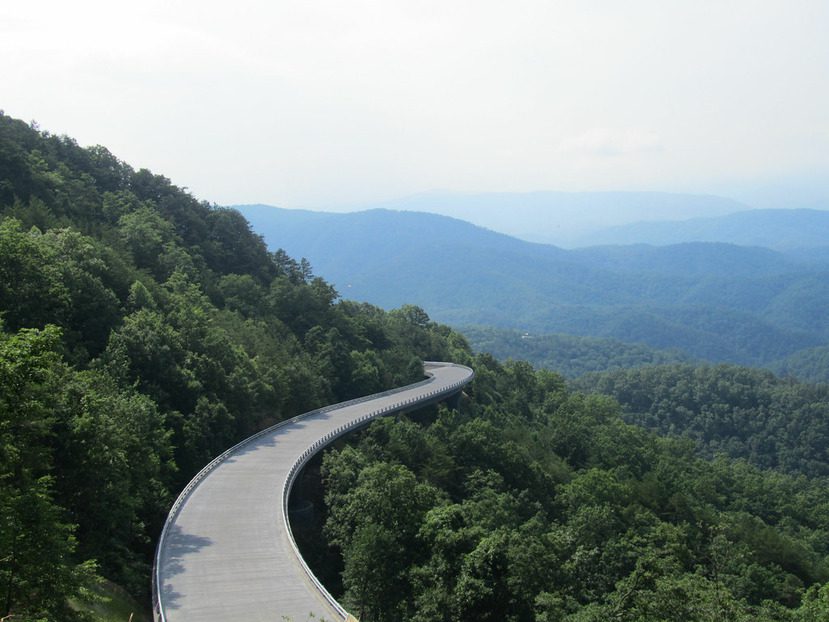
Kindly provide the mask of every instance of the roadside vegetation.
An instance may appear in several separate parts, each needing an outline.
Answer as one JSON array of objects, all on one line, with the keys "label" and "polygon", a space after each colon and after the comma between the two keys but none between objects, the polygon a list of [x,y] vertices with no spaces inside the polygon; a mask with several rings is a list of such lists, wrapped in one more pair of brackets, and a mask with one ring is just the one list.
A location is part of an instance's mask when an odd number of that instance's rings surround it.
[{"label": "roadside vegetation", "polygon": [[[237,212],[198,201],[164,177],[130,167],[101,147],[86,148],[0,114],[0,616],[19,621],[112,620],[149,610],[150,571],[155,543],[173,498],[198,469],[218,453],[257,430],[309,409],[418,380],[424,358],[472,365],[477,375],[456,411],[440,407],[380,421],[324,455],[320,468],[320,528],[341,599],[364,622],[457,621],[741,620],[824,621],[829,607],[829,523],[826,391],[743,368],[675,365],[585,377],[572,387],[558,373],[473,352],[464,338],[411,304],[392,311],[345,300],[303,260],[269,250]],[[652,352],[618,349],[618,357],[649,358]],[[589,351],[580,365],[595,370]]]}]

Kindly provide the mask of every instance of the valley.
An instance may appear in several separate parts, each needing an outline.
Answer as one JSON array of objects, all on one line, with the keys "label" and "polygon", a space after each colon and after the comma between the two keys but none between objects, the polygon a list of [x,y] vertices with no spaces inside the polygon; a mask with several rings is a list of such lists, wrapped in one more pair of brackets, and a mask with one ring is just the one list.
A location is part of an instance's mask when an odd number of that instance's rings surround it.
[{"label": "valley", "polygon": [[[337,601],[364,622],[464,621],[571,622],[622,620],[813,622],[829,607],[829,507],[826,503],[829,423],[826,388],[733,363],[779,364],[783,373],[822,377],[826,359],[825,281],[821,263],[777,251],[712,243],[571,250],[533,244],[440,216],[378,210],[352,215],[291,213],[268,232],[255,217],[199,201],[163,176],[127,165],[103,147],[81,147],[74,141],[0,114],[0,578],[3,618],[102,622],[126,609],[138,620],[151,610],[151,579],[156,545],[175,499],[195,474],[237,442],[305,411],[422,380],[424,361],[450,361],[474,370],[474,378],[451,403],[414,408],[341,436],[298,474],[304,510],[292,518],[306,561]],[[181,557],[209,544],[194,531],[164,560],[170,574],[182,573]],[[209,585],[194,579],[198,589],[209,589],[216,609],[228,603],[226,578]],[[272,588],[242,559],[231,574],[253,573],[266,592]],[[252,480],[244,475],[229,488],[243,494]],[[206,502],[208,524],[218,510]]]},{"label": "valley", "polygon": [[[530,332],[610,339],[660,350],[678,350],[690,358],[750,365],[772,365],[829,343],[829,268],[819,255],[795,255],[766,248],[714,242],[691,242],[667,246],[638,245],[594,247],[571,250],[526,242],[454,219],[425,213],[379,210],[346,214],[335,214],[250,206],[240,209],[273,251],[281,247],[291,255],[305,257],[332,282],[342,296],[392,308],[414,299],[437,320],[456,326],[479,326]],[[458,268],[433,276],[421,268],[426,259]]]}]

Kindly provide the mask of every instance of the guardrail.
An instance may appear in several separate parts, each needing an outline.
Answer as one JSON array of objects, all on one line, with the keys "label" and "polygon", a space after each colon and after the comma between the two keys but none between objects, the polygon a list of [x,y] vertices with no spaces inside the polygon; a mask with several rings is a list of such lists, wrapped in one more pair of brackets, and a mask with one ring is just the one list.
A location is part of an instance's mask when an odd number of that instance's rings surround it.
[{"label": "guardrail", "polygon": [[[442,399],[455,393],[474,378],[474,371],[467,367],[451,363],[433,362],[423,362],[427,366],[452,366],[469,370],[469,376],[448,386],[375,410],[341,426],[317,440],[303,452],[290,469],[283,485],[282,502],[284,525],[293,551],[301,567],[315,587],[329,604],[345,620],[349,615],[318,580],[302,557],[294,539],[288,517],[288,502],[294,482],[301,469],[313,456],[339,437],[364,425],[372,419],[403,410],[414,405],[423,406]],[[160,557],[169,529],[186,500],[203,479],[218,466],[239,450],[252,442],[279,429],[310,417],[353,405],[377,399],[429,384],[435,380],[431,377],[422,381],[401,387],[327,406],[301,414],[260,431],[233,446],[215,458],[196,474],[178,496],[172,506],[159,538],[154,559],[152,589],[153,611],[156,622],[167,622],[161,598]]]}]

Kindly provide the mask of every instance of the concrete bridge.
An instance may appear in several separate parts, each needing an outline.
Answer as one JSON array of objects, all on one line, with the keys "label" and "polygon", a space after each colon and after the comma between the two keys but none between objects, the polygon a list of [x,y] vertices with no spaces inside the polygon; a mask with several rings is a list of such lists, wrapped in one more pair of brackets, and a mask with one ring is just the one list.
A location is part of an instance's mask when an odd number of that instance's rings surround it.
[{"label": "concrete bridge", "polygon": [[380,416],[414,409],[452,397],[473,379],[474,372],[467,367],[446,363],[425,363],[426,381],[306,413],[260,432],[232,448],[211,462],[191,481],[173,505],[158,544],[153,575],[154,616],[157,622],[266,621],[306,622],[312,616],[332,622],[352,619],[313,575],[299,553],[288,522],[288,500],[294,480],[307,461],[334,440]]}]

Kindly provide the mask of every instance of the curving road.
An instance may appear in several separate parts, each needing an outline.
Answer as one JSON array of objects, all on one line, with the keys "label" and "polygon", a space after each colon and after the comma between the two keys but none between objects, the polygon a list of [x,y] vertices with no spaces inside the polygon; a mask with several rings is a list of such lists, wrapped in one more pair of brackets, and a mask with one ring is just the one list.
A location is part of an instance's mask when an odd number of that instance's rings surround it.
[{"label": "curving road", "polygon": [[346,402],[301,415],[261,432],[232,448],[205,467],[183,491],[171,510],[158,544],[153,581],[155,620],[170,622],[246,621],[306,622],[312,613],[317,620],[341,621],[350,617],[313,576],[296,549],[287,519],[287,501],[294,478],[306,461],[337,438],[376,417],[411,409],[446,399],[471,381],[475,373],[467,367],[445,363],[425,363],[428,380],[388,392]]}]

